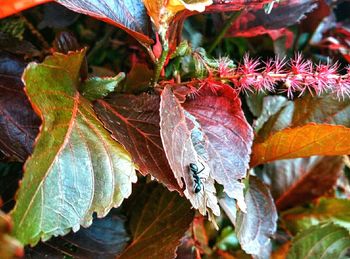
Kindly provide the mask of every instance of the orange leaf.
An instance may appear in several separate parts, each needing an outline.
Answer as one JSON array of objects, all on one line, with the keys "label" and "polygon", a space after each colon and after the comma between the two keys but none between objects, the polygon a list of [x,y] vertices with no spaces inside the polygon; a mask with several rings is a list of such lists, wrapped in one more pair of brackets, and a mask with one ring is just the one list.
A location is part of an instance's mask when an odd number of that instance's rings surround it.
[{"label": "orange leaf", "polygon": [[0,18],[3,18],[19,12],[21,11],[35,6],[41,4],[48,2],[50,2],[53,0],[3,0],[1,1],[0,12]]},{"label": "orange leaf", "polygon": [[287,159],[292,158],[307,157],[315,155],[339,155],[350,154],[350,129],[343,126],[330,125],[326,124],[317,124],[311,123],[300,127],[285,129],[274,134],[267,138],[264,142],[258,143],[254,143],[251,164],[252,167],[257,165],[276,160]]}]

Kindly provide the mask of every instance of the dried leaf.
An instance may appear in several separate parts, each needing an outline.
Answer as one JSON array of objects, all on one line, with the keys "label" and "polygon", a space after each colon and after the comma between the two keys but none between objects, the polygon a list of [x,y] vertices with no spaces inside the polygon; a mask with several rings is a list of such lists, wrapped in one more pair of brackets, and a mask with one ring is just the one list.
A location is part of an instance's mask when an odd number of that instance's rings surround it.
[{"label": "dried leaf", "polygon": [[251,167],[275,160],[279,160],[291,158],[306,157],[316,155],[326,155],[330,156],[335,155],[344,155],[350,153],[350,147],[348,144],[350,140],[350,129],[343,126],[339,126],[324,124],[315,124],[311,123],[304,126],[287,129],[274,133],[263,142],[254,144],[253,149],[253,154],[251,160]]},{"label": "dried leaf", "polygon": [[172,193],[155,183],[150,183],[139,189],[128,201],[126,205],[128,211],[128,215],[131,233],[133,237],[133,241],[129,245],[118,258],[170,258],[174,258],[176,254],[176,249],[180,244],[180,240],[183,236],[193,220],[194,212],[190,209],[190,205],[186,200],[181,198],[177,193],[173,192]]},{"label": "dried leaf", "polygon": [[160,127],[159,106],[160,100],[159,96],[146,94],[145,93],[138,96],[133,95],[121,94],[115,95],[106,101],[100,100],[95,103],[95,110],[107,129],[111,131],[114,138],[126,148],[130,153],[140,172],[144,175],[149,174],[165,185],[170,190],[177,190],[180,194],[182,191],[173,174],[166,157],[160,135]]},{"label": "dried leaf", "polygon": [[112,207],[117,207],[131,192],[131,183],[137,180],[133,164],[127,151],[112,139],[95,115],[91,104],[77,92],[79,72],[85,52],[81,51],[65,55],[57,53],[49,57],[41,64],[33,63],[29,64],[24,73],[25,89],[35,110],[41,117],[43,121],[33,154],[26,162],[24,169],[24,177],[17,195],[17,202],[12,214],[14,225],[14,235],[24,244],[36,244],[40,238],[47,240],[53,235],[65,235],[72,229],[77,232],[81,225],[88,226],[92,223],[92,215],[95,211],[99,217],[105,216]]}]

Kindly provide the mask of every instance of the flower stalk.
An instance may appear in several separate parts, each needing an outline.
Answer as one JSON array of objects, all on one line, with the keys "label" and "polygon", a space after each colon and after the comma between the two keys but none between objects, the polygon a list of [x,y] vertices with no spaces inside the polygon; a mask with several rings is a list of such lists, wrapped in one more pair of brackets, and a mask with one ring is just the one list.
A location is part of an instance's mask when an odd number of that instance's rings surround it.
[{"label": "flower stalk", "polygon": [[335,94],[338,99],[344,99],[350,97],[350,68],[346,68],[346,73],[339,74],[339,64],[322,64],[314,65],[311,61],[303,59],[301,55],[297,54],[293,59],[289,60],[276,58],[263,62],[253,59],[246,55],[241,63],[237,66],[233,67],[227,58],[222,58],[218,60],[218,65],[208,73],[217,80],[222,80],[231,82],[236,90],[243,92],[286,92],[288,97],[292,99],[296,93],[299,97],[307,91],[314,95],[331,94]]}]

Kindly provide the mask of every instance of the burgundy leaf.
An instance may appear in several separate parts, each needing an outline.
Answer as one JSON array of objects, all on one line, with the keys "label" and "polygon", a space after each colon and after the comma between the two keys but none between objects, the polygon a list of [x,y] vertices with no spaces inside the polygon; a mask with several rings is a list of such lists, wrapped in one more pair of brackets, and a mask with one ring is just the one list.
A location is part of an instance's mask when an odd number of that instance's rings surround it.
[{"label": "burgundy leaf", "polygon": [[[235,91],[230,86],[222,84],[208,82],[200,88],[195,97],[186,101],[182,106],[197,119],[203,130],[207,138],[207,147],[212,176],[216,181],[224,186],[224,191],[232,198],[236,199],[240,208],[245,211],[245,205],[243,195],[243,191],[244,185],[239,181],[245,177],[249,164],[249,159],[253,137],[253,133],[252,129],[245,118],[241,106],[241,102]],[[215,87],[216,91],[211,89]]]},{"label": "burgundy leaf", "polygon": [[107,129],[111,131],[114,138],[123,145],[132,156],[133,159],[138,166],[141,173],[144,175],[150,174],[162,183],[166,185],[169,190],[177,190],[180,194],[182,192],[172,172],[164,152],[163,145],[160,136],[160,127],[159,106],[160,100],[159,96],[146,94],[145,93],[138,96],[132,95],[115,95],[107,101],[100,100],[95,103],[95,110]]},{"label": "burgundy leaf", "polygon": [[[199,147],[201,145],[203,136],[200,128],[198,128],[198,124],[193,117],[189,117],[185,115],[185,111],[181,106],[169,86],[166,86],[161,95],[160,113],[161,121],[160,123],[162,140],[167,158],[180,187],[184,188],[184,194],[191,202],[194,208],[198,209],[205,216],[208,207],[218,216],[220,212],[215,195],[215,189],[213,180],[208,172],[209,168],[207,159]],[[200,192],[195,193],[194,188],[195,184],[193,175],[189,167],[191,163],[195,164],[200,170],[204,169],[199,175],[202,185]]]},{"label": "burgundy leaf", "polygon": [[129,222],[129,228],[132,236],[132,240],[123,252],[117,258],[121,259],[150,258],[175,258],[177,248],[180,244],[180,240],[189,228],[194,216],[194,212],[190,207],[190,203],[186,200],[182,198],[175,192],[170,192],[155,182],[140,186],[134,191],[132,196],[126,202],[124,206],[127,213],[127,217]]},{"label": "burgundy leaf", "polygon": [[276,205],[279,210],[283,210],[288,208],[308,202],[323,195],[334,186],[342,171],[343,162],[341,157],[331,157],[316,157],[277,161],[267,165],[266,170],[271,178],[271,189],[276,201]]},{"label": "burgundy leaf", "polygon": [[276,5],[272,10],[270,14],[265,13],[264,9],[252,10],[245,14],[240,16],[233,24],[227,35],[237,37],[252,37],[263,34],[276,32],[276,30],[282,29],[286,27],[290,26],[300,21],[305,15],[316,7],[316,0],[290,0],[288,1],[283,1],[280,5]]},{"label": "burgundy leaf", "polygon": [[141,41],[149,44],[154,41],[150,38],[149,28],[150,21],[143,3],[141,0],[93,0],[88,1],[82,0],[55,0],[59,3],[76,12],[85,14],[107,22],[119,27]]},{"label": "burgundy leaf", "polygon": [[40,120],[33,110],[24,92],[21,77],[25,64],[14,57],[4,52],[0,52],[0,133],[0,150],[8,156],[15,157],[20,161],[25,161],[26,159],[32,151],[34,141],[39,129]]}]

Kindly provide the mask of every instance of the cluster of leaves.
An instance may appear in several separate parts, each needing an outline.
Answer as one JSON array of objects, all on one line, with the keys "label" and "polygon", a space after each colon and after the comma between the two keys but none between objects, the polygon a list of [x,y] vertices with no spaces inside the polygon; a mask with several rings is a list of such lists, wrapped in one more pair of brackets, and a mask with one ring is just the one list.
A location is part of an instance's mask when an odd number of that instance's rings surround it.
[{"label": "cluster of leaves", "polygon": [[[25,245],[27,257],[64,255],[79,258],[113,257],[128,258],[198,258],[202,256],[226,258],[252,256],[256,258],[282,257],[301,258],[341,257],[349,253],[350,243],[349,190],[348,175],[350,147],[350,79],[343,47],[323,54],[324,45],[320,45],[331,28],[324,25],[331,15],[337,18],[334,7],[341,3],[310,0],[262,1],[174,0],[170,1],[134,0],[101,1],[61,0],[19,13],[25,9],[49,0],[27,1],[4,1],[0,9],[0,78],[0,152],[0,195],[4,202],[0,216],[0,258],[20,257]],[[264,48],[272,43],[266,37],[257,35],[269,35],[273,40],[273,57],[262,61],[242,55],[241,51],[258,42]],[[288,62],[281,56],[302,49],[310,61],[297,54]],[[315,25],[311,28],[300,24],[290,28],[311,12],[306,21]],[[197,29],[205,22],[209,24],[206,29]],[[238,65],[233,61],[234,57],[243,59]],[[218,57],[211,59],[204,49]],[[189,41],[180,41],[187,33]],[[306,34],[307,43],[303,42],[302,33]],[[13,225],[10,238],[9,219]],[[222,31],[212,30],[213,24]],[[260,49],[252,55],[262,55]],[[317,43],[314,35],[321,34]],[[323,19],[315,22],[315,15]],[[256,37],[249,42],[246,37]],[[53,40],[52,48],[47,42]]]}]

